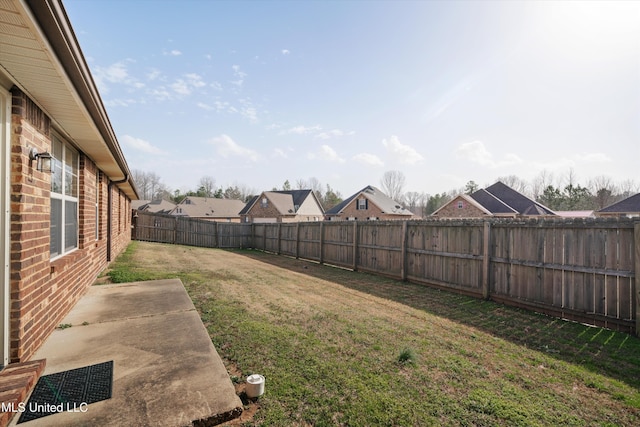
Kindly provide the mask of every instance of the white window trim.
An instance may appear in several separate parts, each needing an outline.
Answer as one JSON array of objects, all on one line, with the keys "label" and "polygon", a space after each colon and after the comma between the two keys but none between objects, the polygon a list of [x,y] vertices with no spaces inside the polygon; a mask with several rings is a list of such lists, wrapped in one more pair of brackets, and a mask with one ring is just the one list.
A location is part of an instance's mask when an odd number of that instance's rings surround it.
[{"label": "white window trim", "polygon": [[[75,197],[50,191],[50,198],[52,199],[61,200],[61,227],[60,238],[61,240],[60,253],[50,258],[50,261],[54,261],[74,252],[79,249],[79,213],[80,209],[79,196],[80,173],[79,168],[79,164],[80,156],[78,151],[76,170],[78,177],[76,184],[77,185],[76,192],[79,197]],[[67,251],[65,247],[65,235],[66,201],[70,201],[75,202],[77,207],[76,212],[76,239],[75,246]],[[62,146],[62,192],[66,187],[66,174],[65,172],[66,152],[68,148],[68,144],[61,138],[54,136],[53,138],[58,140]]]}]

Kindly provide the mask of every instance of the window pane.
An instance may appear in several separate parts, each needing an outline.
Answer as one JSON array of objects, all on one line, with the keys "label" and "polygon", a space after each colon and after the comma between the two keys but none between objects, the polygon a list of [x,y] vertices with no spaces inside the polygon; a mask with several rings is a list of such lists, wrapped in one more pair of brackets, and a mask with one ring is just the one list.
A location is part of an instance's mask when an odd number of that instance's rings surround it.
[{"label": "window pane", "polygon": [[67,251],[76,247],[77,247],[77,230],[78,226],[77,215],[77,202],[73,201],[66,201],[65,204],[65,251]]},{"label": "window pane", "polygon": [[65,152],[65,194],[74,197],[78,197],[78,153],[74,150],[67,146]]},{"label": "window pane", "polygon": [[51,187],[51,191],[62,195],[62,163],[54,157],[52,160],[52,166]]},{"label": "window pane", "polygon": [[62,195],[62,171],[63,149],[62,143],[58,140],[55,137],[52,142],[52,168],[51,187],[51,191]]},{"label": "window pane", "polygon": [[62,201],[58,199],[51,199],[50,243],[50,255],[53,257],[61,254],[61,233],[62,205]]}]

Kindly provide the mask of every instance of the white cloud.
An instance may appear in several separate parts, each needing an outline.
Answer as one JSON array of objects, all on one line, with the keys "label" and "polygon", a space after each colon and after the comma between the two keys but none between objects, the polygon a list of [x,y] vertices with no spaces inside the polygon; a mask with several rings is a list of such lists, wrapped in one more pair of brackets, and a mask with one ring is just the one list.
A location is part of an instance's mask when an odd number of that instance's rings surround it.
[{"label": "white cloud", "polygon": [[287,152],[286,154],[285,150],[279,148],[275,148],[273,151],[272,157],[277,158],[282,158],[287,159],[288,157]]},{"label": "white cloud", "polygon": [[299,125],[280,132],[281,135],[288,134],[293,134],[302,135],[311,133],[323,129],[318,125],[308,127],[301,125]]},{"label": "white cloud", "polygon": [[234,85],[240,87],[243,85],[244,80],[247,75],[248,74],[242,71],[241,70],[239,65],[233,65],[232,68],[234,75],[237,79],[230,82]]},{"label": "white cloud", "polygon": [[354,156],[353,159],[361,163],[372,166],[384,166],[384,162],[377,156],[373,154],[365,153],[361,153]]},{"label": "white cloud", "polygon": [[131,77],[124,62],[118,62],[106,67],[96,67],[93,76],[100,91],[107,94],[109,90],[107,83],[122,84],[138,89],[144,87],[144,84],[140,82],[135,78]]},{"label": "white cloud", "polygon": [[170,86],[173,91],[180,95],[190,95],[194,89],[199,88],[207,85],[203,82],[201,76],[194,73],[184,74],[183,78],[178,79],[172,84]]},{"label": "white cloud", "polygon": [[191,89],[188,84],[187,82],[182,79],[178,79],[177,81],[170,85],[173,91],[180,95],[188,95],[191,93]]},{"label": "white cloud", "polygon": [[216,108],[212,106],[205,103],[199,102],[196,105],[200,108],[205,110],[210,111],[215,109]]},{"label": "white cloud", "polygon": [[220,156],[226,159],[232,157],[239,157],[252,162],[258,161],[259,157],[258,153],[251,149],[239,145],[230,136],[223,134],[208,141],[216,148],[216,153]]},{"label": "white cloud", "polygon": [[153,69],[152,71],[147,74],[147,79],[151,81],[152,81],[156,80],[160,78],[162,73],[158,70],[157,69]]},{"label": "white cloud", "polygon": [[155,89],[149,90],[149,94],[158,100],[163,101],[163,100],[167,100],[172,98],[171,93],[165,88],[161,86],[161,87]]},{"label": "white cloud", "polygon": [[346,161],[340,157],[334,149],[327,145],[322,145],[319,151],[315,153],[309,153],[308,158],[312,160],[322,160],[339,163],[343,163]]},{"label": "white cloud", "polygon": [[189,73],[185,75],[185,77],[189,85],[195,88],[203,87],[207,84],[203,82],[201,76],[195,73]]},{"label": "white cloud", "polygon": [[176,49],[174,49],[170,51],[166,51],[162,54],[166,55],[171,56],[178,56],[182,55],[182,52]]},{"label": "white cloud", "polygon": [[124,135],[121,140],[122,144],[125,146],[140,152],[151,154],[162,155],[167,154],[167,152],[159,148],[154,146],[149,142],[145,140],[138,138],[133,137],[129,135]]},{"label": "white cloud", "polygon": [[511,153],[507,153],[504,155],[502,160],[495,160],[493,154],[489,152],[482,141],[471,141],[473,142],[464,143],[457,147],[455,151],[456,155],[459,157],[489,168],[497,168],[522,163],[522,159],[515,154]]},{"label": "white cloud", "polygon": [[569,156],[562,156],[549,158],[542,162],[538,161],[532,162],[535,169],[540,170],[548,170],[563,173],[567,170],[574,168],[589,170],[593,170],[594,166],[604,167],[604,164],[610,164],[614,161],[610,157],[603,153],[582,153]]},{"label": "white cloud", "polygon": [[324,140],[338,137],[350,135],[354,135],[356,131],[353,131],[345,132],[339,129],[334,129],[327,132],[323,132],[316,135],[315,137],[319,139],[323,139]]},{"label": "white cloud", "polygon": [[400,142],[397,136],[392,136],[388,139],[383,139],[382,143],[386,148],[390,156],[400,163],[409,164],[416,164],[425,159],[415,149],[410,146]]},{"label": "white cloud", "polygon": [[287,49],[282,49],[281,51],[282,55],[289,55],[290,53],[291,52]]},{"label": "white cloud", "polygon": [[215,101],[215,107],[217,112],[228,111],[229,111],[230,108],[230,104],[228,102],[224,101]]},{"label": "white cloud", "polygon": [[614,161],[610,157],[603,153],[586,153],[582,154],[578,154],[575,156],[577,161],[581,162],[590,163],[608,163]]}]

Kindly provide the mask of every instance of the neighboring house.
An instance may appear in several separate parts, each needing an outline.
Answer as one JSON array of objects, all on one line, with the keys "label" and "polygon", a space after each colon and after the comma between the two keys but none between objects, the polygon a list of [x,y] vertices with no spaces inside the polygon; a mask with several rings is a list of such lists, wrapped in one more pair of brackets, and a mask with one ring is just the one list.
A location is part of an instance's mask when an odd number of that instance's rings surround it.
[{"label": "neighboring house", "polygon": [[639,193],[611,205],[600,210],[594,213],[598,217],[623,217],[636,218],[640,217],[640,193]]},{"label": "neighboring house", "polygon": [[240,222],[240,211],[245,207],[245,203],[239,200],[231,199],[225,199],[187,196],[168,213],[172,215],[222,222]]},{"label": "neighboring house", "polygon": [[0,3],[0,223],[2,237],[0,252],[3,267],[0,294],[0,365],[28,361],[113,258],[127,246],[131,237],[131,200],[139,198],[130,172],[89,69],[60,0],[5,0]]},{"label": "neighboring house", "polygon": [[460,194],[431,214],[435,217],[451,218],[512,217],[535,217],[556,216],[552,210],[522,194],[499,181],[485,189],[480,189],[469,195]]},{"label": "neighboring house", "polygon": [[162,199],[160,200],[142,200],[132,201],[132,209],[137,209],[137,210],[151,213],[155,213],[168,214],[176,207],[175,203]]},{"label": "neighboring house", "polygon": [[386,195],[380,190],[373,186],[367,186],[332,208],[326,211],[325,218],[332,221],[343,220],[399,220],[412,219],[415,217],[412,212],[404,208],[397,202]]},{"label": "neighboring house", "polygon": [[267,191],[262,193],[258,196],[252,198],[240,212],[242,222],[253,223],[298,222],[313,221],[322,221],[324,215],[324,211],[313,190],[292,190],[290,191]]}]

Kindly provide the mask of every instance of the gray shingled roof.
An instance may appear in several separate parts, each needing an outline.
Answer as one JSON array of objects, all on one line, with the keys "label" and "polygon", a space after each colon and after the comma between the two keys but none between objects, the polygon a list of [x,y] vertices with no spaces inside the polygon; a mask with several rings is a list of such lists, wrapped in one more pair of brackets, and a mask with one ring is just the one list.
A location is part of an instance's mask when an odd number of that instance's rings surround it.
[{"label": "gray shingled roof", "polygon": [[494,214],[517,213],[523,215],[556,215],[552,210],[520,193],[503,183],[499,181],[485,189],[479,190],[471,194],[471,197]]},{"label": "gray shingled roof", "polygon": [[140,200],[132,201],[131,205],[133,209],[153,213],[169,213],[175,208],[176,204],[172,202],[162,199],[158,200]]},{"label": "gray shingled roof", "polygon": [[638,193],[618,202],[613,204],[598,211],[604,213],[631,213],[640,212],[640,193]]}]

